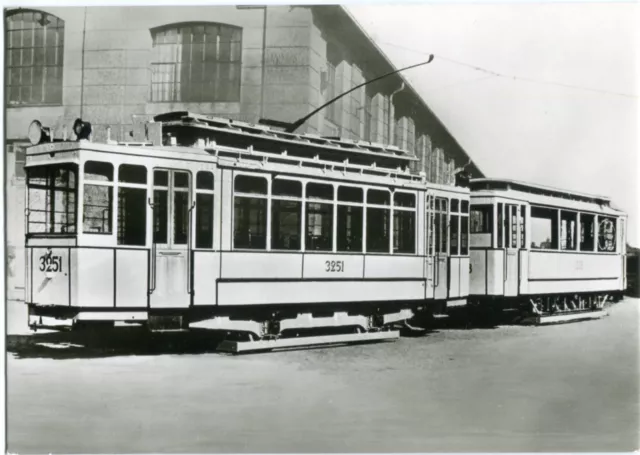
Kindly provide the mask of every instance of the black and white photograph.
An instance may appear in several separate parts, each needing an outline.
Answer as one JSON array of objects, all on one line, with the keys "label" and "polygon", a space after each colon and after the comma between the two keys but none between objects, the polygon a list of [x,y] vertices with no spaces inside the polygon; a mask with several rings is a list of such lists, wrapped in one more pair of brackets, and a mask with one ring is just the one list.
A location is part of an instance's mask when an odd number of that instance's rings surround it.
[{"label": "black and white photograph", "polygon": [[104,2],[3,0],[4,107],[3,111],[4,335],[4,451],[11,454],[264,453],[433,453],[634,452],[640,449],[640,234],[639,159],[640,3],[636,1],[449,1],[310,3],[157,2],[138,0]]}]

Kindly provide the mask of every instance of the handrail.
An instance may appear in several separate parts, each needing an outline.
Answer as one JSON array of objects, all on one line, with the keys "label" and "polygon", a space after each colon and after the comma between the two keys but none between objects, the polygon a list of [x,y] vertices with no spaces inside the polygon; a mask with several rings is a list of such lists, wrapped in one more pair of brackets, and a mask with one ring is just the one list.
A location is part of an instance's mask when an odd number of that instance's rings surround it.
[{"label": "handrail", "polygon": [[187,293],[191,295],[193,294],[193,290],[191,277],[192,259],[192,214],[195,207],[195,201],[193,201],[191,206],[188,210],[188,221],[187,244],[187,265],[186,269],[187,273]]},{"label": "handrail", "polygon": [[[153,294],[156,288],[156,259],[157,249],[153,234],[152,233],[151,254],[149,268],[150,280],[150,287],[148,290],[149,295]],[[148,204],[152,210],[152,221],[154,218],[155,204],[151,202],[151,198],[148,198]],[[152,223],[153,226],[153,220]]]}]

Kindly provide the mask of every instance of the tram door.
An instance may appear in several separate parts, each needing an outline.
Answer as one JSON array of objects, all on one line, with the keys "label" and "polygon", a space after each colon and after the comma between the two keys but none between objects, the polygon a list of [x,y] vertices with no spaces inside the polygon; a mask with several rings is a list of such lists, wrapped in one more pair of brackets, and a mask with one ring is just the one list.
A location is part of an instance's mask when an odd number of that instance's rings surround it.
[{"label": "tram door", "polygon": [[446,198],[434,197],[433,224],[434,242],[433,269],[434,299],[446,299],[448,291],[447,263],[448,251],[448,201]]},{"label": "tram door", "polygon": [[521,218],[518,205],[506,204],[504,206],[504,230],[505,251],[504,274],[504,296],[516,296],[518,292],[518,235],[520,222]]},{"label": "tram door", "polygon": [[153,217],[153,241],[151,254],[150,287],[150,308],[183,308],[190,306],[191,288],[190,272],[191,226],[191,217],[193,208],[192,197],[192,183],[191,174],[187,171],[179,170],[155,169],[153,179],[153,199],[152,203]]}]

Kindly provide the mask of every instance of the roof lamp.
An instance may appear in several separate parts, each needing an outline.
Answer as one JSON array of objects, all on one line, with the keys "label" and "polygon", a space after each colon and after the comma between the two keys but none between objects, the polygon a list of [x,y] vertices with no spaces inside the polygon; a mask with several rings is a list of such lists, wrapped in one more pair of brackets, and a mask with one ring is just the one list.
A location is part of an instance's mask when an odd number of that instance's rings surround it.
[{"label": "roof lamp", "polygon": [[43,126],[39,120],[33,120],[30,125],[28,131],[28,138],[31,144],[35,146],[43,142],[50,142],[51,138],[50,132],[51,134],[50,128]]}]

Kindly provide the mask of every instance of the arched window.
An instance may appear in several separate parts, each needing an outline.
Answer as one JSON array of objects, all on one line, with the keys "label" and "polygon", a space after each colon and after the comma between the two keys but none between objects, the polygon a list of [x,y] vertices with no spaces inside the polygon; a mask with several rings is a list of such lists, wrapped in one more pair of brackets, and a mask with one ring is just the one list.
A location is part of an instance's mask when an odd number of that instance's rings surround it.
[{"label": "arched window", "polygon": [[62,82],[64,35],[64,21],[48,13],[33,10],[19,9],[8,13],[6,17],[7,40],[6,45],[6,71],[7,101],[9,106],[25,105],[62,104]]},{"label": "arched window", "polygon": [[184,23],[165,26],[151,30],[153,40],[152,75],[152,87],[151,100],[155,102],[236,102],[240,100],[242,37],[242,29],[234,26],[214,23]]}]

